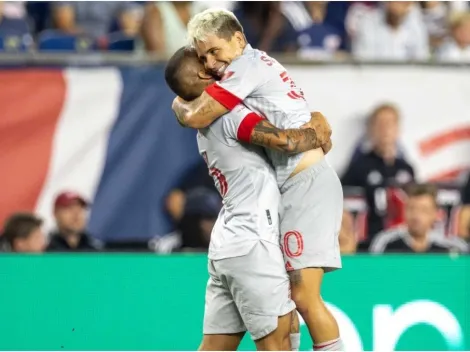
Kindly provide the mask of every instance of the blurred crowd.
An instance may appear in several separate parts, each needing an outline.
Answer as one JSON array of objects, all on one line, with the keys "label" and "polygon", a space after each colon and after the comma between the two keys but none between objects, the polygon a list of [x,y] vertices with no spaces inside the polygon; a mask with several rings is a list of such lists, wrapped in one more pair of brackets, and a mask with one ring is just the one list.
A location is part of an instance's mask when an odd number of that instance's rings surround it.
[{"label": "blurred crowd", "polygon": [[[367,135],[357,143],[356,149],[352,151],[349,166],[341,176],[346,198],[355,197],[354,190],[359,190],[358,195],[365,201],[366,210],[356,211],[345,203],[342,226],[339,238],[342,254],[367,253],[468,253],[470,241],[470,174],[462,175],[462,188],[458,190],[461,199],[450,208],[438,201],[438,193],[442,185],[416,182],[413,164],[408,160],[406,151],[400,144],[400,130],[401,118],[399,109],[392,104],[387,103],[376,107],[367,119]],[[113,244],[99,242],[86,229],[88,212],[91,205],[87,199],[72,191],[65,191],[57,195],[53,208],[56,225],[53,233],[45,234],[42,229],[42,220],[32,213],[15,213],[8,219],[0,236],[3,251],[14,252],[73,252],[141,250],[159,253],[192,252],[207,252],[212,230],[222,205],[221,199],[207,170],[206,164],[202,161],[194,167],[189,169],[181,181],[167,196],[165,207],[174,223],[175,231],[146,242]]]},{"label": "blurred crowd", "polygon": [[470,62],[470,3],[464,1],[382,2],[339,1],[273,2],[241,2],[233,1],[211,2],[206,1],[196,2],[185,1],[173,2],[112,1],[102,2],[87,1],[67,2],[28,2],[0,1],[0,52],[38,51],[67,51],[71,52],[104,51],[132,52],[136,54],[153,53],[169,56],[186,43],[186,25],[194,14],[209,7],[223,7],[234,11],[244,28],[247,39],[255,47],[271,53],[292,53],[304,58],[323,60],[351,58],[361,60],[411,61],[432,59],[444,62]]}]

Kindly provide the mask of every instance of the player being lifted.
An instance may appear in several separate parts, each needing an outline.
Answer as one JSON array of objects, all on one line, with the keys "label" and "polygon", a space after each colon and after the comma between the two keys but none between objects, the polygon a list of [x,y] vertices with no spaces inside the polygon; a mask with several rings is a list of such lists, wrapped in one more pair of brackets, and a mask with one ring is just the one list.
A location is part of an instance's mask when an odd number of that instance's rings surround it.
[{"label": "player being lifted", "polygon": [[[343,208],[343,196],[340,182],[335,172],[325,159],[321,148],[306,152],[291,156],[272,150],[267,150],[268,155],[275,168],[277,181],[281,194],[280,224],[285,264],[292,284],[292,297],[307,325],[316,350],[342,350],[337,322],[325,305],[319,293],[324,273],[341,267],[338,238]],[[309,121],[310,113],[302,92],[291,79],[283,66],[265,53],[251,47],[246,41],[241,25],[231,11],[210,9],[196,15],[188,25],[188,37],[206,68],[221,78],[219,82],[209,85],[200,97],[190,102],[177,98],[173,101],[173,109],[180,123],[193,128],[205,128],[221,116],[237,107],[242,102],[251,110],[265,117],[279,129],[298,128]],[[250,124],[255,127],[262,123],[260,119],[250,118]]]},{"label": "player being lifted", "polygon": [[[292,318],[296,316],[294,303],[289,296],[290,286],[280,247],[278,209],[280,202],[280,195],[274,171],[267,160],[263,149],[253,144],[275,149],[283,153],[293,154],[318,147],[328,141],[318,139],[313,129],[295,129],[281,130],[240,104],[206,129],[199,129],[197,140],[199,151],[205,160],[224,201],[224,205],[212,232],[209,250],[209,279],[207,287],[204,320],[204,336],[199,350],[236,350],[246,330],[249,331],[259,350],[291,350],[290,335]],[[194,49],[182,48],[176,52],[167,65],[165,73],[166,82],[175,93],[188,101],[200,96],[206,87],[214,82],[213,76],[207,74]]]}]

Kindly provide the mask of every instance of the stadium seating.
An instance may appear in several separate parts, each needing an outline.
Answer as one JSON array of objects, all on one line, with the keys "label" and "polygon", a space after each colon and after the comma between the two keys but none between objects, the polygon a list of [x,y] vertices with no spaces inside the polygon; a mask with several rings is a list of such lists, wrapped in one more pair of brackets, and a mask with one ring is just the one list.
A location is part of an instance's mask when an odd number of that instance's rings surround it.
[{"label": "stadium seating", "polygon": [[121,32],[113,32],[115,33],[111,33],[108,37],[108,50],[111,51],[133,51],[135,47],[135,38],[127,36]]},{"label": "stadium seating", "polygon": [[32,41],[31,36],[22,34],[12,33],[6,34],[0,33],[0,52],[10,52],[8,53],[17,52],[24,52],[28,50]]},{"label": "stadium seating", "polygon": [[26,51],[31,47],[33,42],[32,37],[30,34],[29,29],[27,22],[23,19],[14,19],[5,17],[1,19],[0,26],[0,52],[22,52]]},{"label": "stadium seating", "polygon": [[51,30],[46,30],[39,35],[38,42],[38,47],[39,51],[70,52],[82,52],[91,51],[96,49],[95,41],[91,38],[85,35],[73,35],[64,33],[59,31]]}]

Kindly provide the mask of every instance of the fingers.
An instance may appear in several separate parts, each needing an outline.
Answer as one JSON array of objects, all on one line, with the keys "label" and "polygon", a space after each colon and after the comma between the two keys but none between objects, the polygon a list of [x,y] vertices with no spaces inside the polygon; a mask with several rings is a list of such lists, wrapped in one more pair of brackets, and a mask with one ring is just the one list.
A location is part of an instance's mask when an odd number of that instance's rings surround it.
[{"label": "fingers", "polygon": [[331,138],[328,142],[322,145],[322,149],[325,155],[329,153],[329,152],[332,148],[332,143]]}]

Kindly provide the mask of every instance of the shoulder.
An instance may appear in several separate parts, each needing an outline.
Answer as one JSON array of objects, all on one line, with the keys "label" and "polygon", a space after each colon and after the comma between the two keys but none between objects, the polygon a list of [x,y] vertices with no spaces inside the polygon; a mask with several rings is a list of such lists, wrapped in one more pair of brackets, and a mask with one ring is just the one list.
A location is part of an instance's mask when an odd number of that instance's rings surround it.
[{"label": "shoulder", "polygon": [[260,53],[258,50],[254,49],[251,48],[235,59],[232,62],[229,67],[238,68],[242,68],[246,69],[259,61]]},{"label": "shoulder", "polygon": [[469,251],[469,246],[467,242],[460,238],[455,236],[453,237],[446,237],[434,235],[432,235],[431,238],[433,243],[438,246],[444,248],[448,249],[451,251],[456,251],[465,253]]},{"label": "shoulder", "polygon": [[399,227],[381,232],[376,235],[371,243],[370,247],[370,251],[376,253],[380,253],[384,252],[387,247],[392,243],[401,241],[406,232],[406,228],[402,227]]}]

